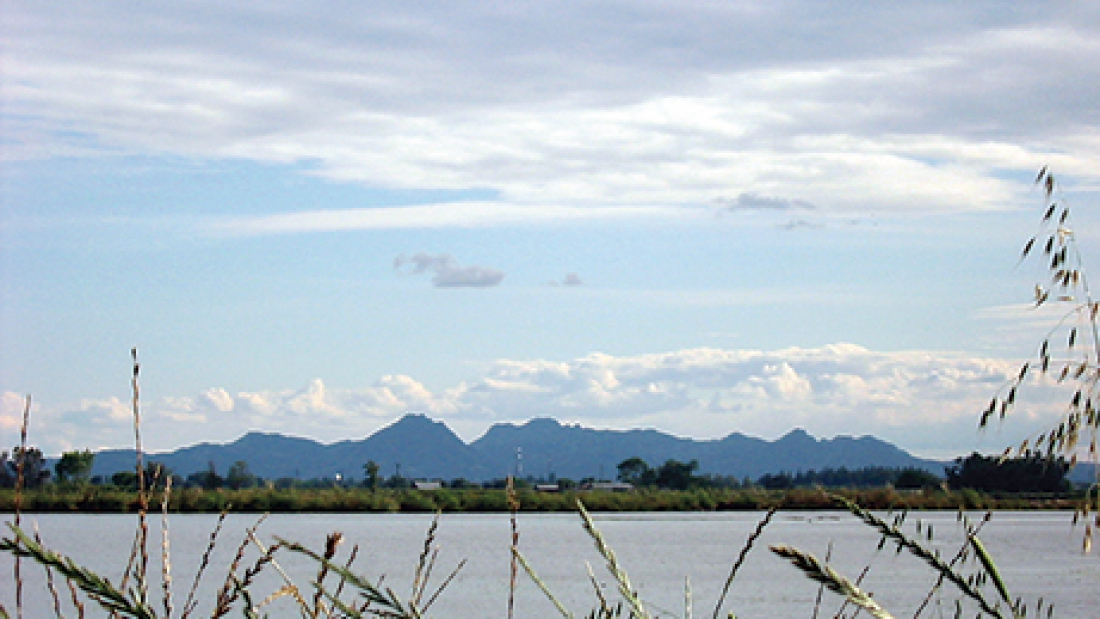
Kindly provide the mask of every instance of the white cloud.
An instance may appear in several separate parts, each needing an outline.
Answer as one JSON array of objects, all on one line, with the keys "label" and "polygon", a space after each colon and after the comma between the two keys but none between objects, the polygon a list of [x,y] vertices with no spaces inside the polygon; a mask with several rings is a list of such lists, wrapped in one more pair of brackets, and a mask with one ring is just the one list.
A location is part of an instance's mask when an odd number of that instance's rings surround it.
[{"label": "white cloud", "polygon": [[586,208],[545,204],[533,205],[521,205],[485,202],[448,202],[402,207],[388,207],[296,212],[284,214],[219,219],[209,224],[207,230],[210,234],[246,236],[348,230],[390,230],[401,229],[468,228],[609,220],[669,218],[677,212],[651,206],[610,206],[602,208]]},{"label": "white cloud", "polygon": [[[290,1],[269,7],[171,6],[117,8],[96,4],[78,9],[17,2],[7,12],[4,101],[11,159],[78,151],[177,153],[188,156],[310,163],[324,176],[383,186],[495,189],[507,205],[541,207],[485,214],[483,207],[462,209],[465,215],[497,221],[520,217],[545,222],[542,205],[598,206],[707,204],[723,196],[776,196],[790,204],[814,204],[824,211],[918,211],[993,208],[1011,204],[1022,186],[1004,174],[1049,163],[1066,174],[1095,179],[1100,140],[1094,109],[1099,87],[1091,72],[1100,54],[1094,8],[1072,3],[1005,9],[1002,3],[949,3],[869,7],[800,2],[771,6],[711,3],[558,4],[551,15],[533,5],[500,10],[484,3],[343,7],[339,15]],[[252,232],[408,225],[465,225],[453,215],[432,224],[428,211],[314,211],[225,224]]]},{"label": "white cloud", "polygon": [[[651,427],[695,438],[717,438],[737,431],[773,439],[798,426],[820,436],[873,434],[921,454],[945,457],[975,449],[1000,450],[1052,424],[1066,404],[1051,386],[1029,385],[1017,411],[988,437],[977,431],[978,416],[998,389],[1020,369],[1017,361],[932,351],[877,352],[847,343],[817,348],[794,348],[769,351],[702,348],[633,356],[618,356],[596,353],[566,362],[543,360],[499,360],[476,378],[447,389],[432,390],[410,376],[386,375],[367,388],[332,390],[317,378],[302,390],[230,393],[223,389],[210,389],[196,397],[174,397],[143,403],[143,435],[150,452],[202,441],[230,441],[250,430],[303,434],[323,441],[362,438],[406,412],[420,412],[445,421],[472,441],[492,423],[547,416],[595,427]],[[133,440],[129,404],[112,398],[80,403],[68,409],[42,407],[33,414],[32,428],[49,427],[49,433],[32,432],[32,442],[50,448],[125,446]],[[13,409],[16,397],[8,393],[6,409]]]}]

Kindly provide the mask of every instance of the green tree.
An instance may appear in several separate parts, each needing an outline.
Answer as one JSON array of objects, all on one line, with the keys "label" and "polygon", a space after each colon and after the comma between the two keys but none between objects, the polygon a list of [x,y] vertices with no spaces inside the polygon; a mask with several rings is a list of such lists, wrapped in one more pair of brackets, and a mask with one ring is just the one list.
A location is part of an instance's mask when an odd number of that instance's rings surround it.
[{"label": "green tree", "polygon": [[895,487],[901,489],[917,489],[931,487],[939,487],[942,481],[939,477],[925,470],[917,468],[904,468],[898,475],[894,483]]},{"label": "green tree", "polygon": [[91,450],[64,452],[54,468],[57,482],[87,483],[90,477],[95,455]]},{"label": "green tree", "polygon": [[225,480],[225,485],[232,489],[240,489],[254,486],[256,483],[256,477],[252,474],[246,461],[242,460],[237,460],[230,468],[227,473]]},{"label": "green tree", "polygon": [[187,484],[200,487],[207,490],[213,490],[221,487],[225,481],[221,476],[217,474],[215,465],[213,461],[209,461],[207,470],[194,473],[187,477]]},{"label": "green tree", "polygon": [[966,488],[989,492],[1059,492],[1067,489],[1068,483],[1064,478],[1070,467],[1062,457],[1052,457],[1035,454],[1028,454],[1023,457],[1013,458],[1003,458],[996,456],[984,456],[973,452],[969,457],[956,459],[956,465],[946,468],[947,481],[950,487],[957,489]]},{"label": "green tree", "polygon": [[380,466],[373,460],[368,460],[366,464],[364,464],[365,476],[364,485],[373,491],[377,489],[379,484],[379,472]]},{"label": "green tree", "polygon": [[127,470],[114,473],[111,477],[111,483],[119,489],[133,491],[137,489],[137,475],[135,471]]},{"label": "green tree", "polygon": [[658,487],[672,489],[682,490],[701,485],[704,480],[693,474],[700,467],[697,459],[686,463],[675,460],[669,459],[656,470],[655,482]]},{"label": "green tree", "polygon": [[[166,478],[171,475],[171,470],[161,464],[154,461],[146,462],[144,474],[144,482],[146,490],[150,490],[156,487],[164,487]],[[125,470],[114,473],[111,477],[111,483],[118,488],[130,491],[134,491],[138,490],[138,479],[136,470]]]},{"label": "green tree", "polygon": [[0,487],[9,488],[14,487],[16,483],[15,464],[10,460],[8,451],[0,452]]},{"label": "green tree", "polygon": [[617,479],[622,482],[632,484],[636,486],[652,485],[656,478],[656,474],[645,461],[640,458],[635,456],[624,460],[617,465],[618,474]]},{"label": "green tree", "polygon": [[11,456],[4,461],[6,472],[3,476],[5,480],[10,479],[10,484],[14,486],[18,477],[19,467],[22,466],[24,486],[28,488],[38,487],[50,479],[50,473],[45,458],[40,450],[34,447],[28,447],[25,451],[20,447],[16,447],[11,451]]}]

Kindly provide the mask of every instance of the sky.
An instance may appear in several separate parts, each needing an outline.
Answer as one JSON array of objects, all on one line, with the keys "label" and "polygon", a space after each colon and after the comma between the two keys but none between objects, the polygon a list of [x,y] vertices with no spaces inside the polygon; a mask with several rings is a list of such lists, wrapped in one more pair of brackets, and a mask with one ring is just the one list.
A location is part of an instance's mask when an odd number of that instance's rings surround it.
[{"label": "sky", "polygon": [[154,453],[200,442],[229,442],[249,431],[279,432],[326,442],[363,438],[412,411],[444,421],[464,440],[473,441],[493,424],[547,416],[600,429],[654,428],[679,436],[713,440],[737,432],[773,440],[799,426],[818,437],[875,435],[919,456],[942,458],[1001,449],[1053,424],[1064,411],[1064,392],[1032,383],[1004,423],[979,432],[979,414],[1037,347],[1064,309],[1034,310],[1033,287],[1047,272],[1019,256],[1047,204],[1033,181],[1042,165],[1054,172],[1084,259],[1100,259],[1100,68],[1100,7],[1094,3],[733,1],[379,2],[9,2],[0,13],[0,450],[15,444],[30,395],[29,442],[48,454],[134,445],[130,349],[138,349],[142,447]]}]

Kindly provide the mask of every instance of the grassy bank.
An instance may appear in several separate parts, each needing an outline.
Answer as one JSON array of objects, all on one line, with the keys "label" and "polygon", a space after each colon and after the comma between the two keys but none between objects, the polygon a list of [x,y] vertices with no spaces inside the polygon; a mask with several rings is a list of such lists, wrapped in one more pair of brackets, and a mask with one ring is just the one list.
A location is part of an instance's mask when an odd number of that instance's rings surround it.
[{"label": "grassy bank", "polygon": [[[174,490],[169,495],[168,510],[175,513],[236,512],[507,512],[510,507],[506,490],[474,488],[432,490],[337,488],[268,489],[264,488],[204,490],[195,488]],[[691,511],[791,509],[835,509],[835,505],[822,489],[802,488],[784,491],[757,489],[642,490],[627,492],[584,491],[551,493],[521,490],[516,493],[520,511],[575,512],[578,497],[593,511]],[[980,493],[972,490],[950,491],[931,489],[910,492],[884,487],[878,488],[828,490],[870,509],[938,510],[951,509],[1072,509],[1080,504],[1079,495],[1021,495]],[[120,513],[140,510],[139,494],[110,487],[89,486],[81,488],[47,488],[23,493],[22,510],[32,512]],[[15,491],[0,491],[0,511],[13,512],[15,505]],[[149,503],[160,505],[162,497],[154,492]]]}]

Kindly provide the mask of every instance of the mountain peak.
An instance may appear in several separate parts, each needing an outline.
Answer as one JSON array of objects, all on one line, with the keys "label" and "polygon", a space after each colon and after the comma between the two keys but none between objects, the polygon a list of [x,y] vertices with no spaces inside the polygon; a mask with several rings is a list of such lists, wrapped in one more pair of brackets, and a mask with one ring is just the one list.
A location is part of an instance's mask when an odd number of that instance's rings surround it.
[{"label": "mountain peak", "polygon": [[802,428],[795,428],[780,438],[777,442],[784,443],[811,444],[819,442],[819,441]]},{"label": "mountain peak", "polygon": [[558,429],[564,427],[557,420],[547,417],[537,417],[531,419],[521,426],[521,427],[533,430],[543,430]]}]

